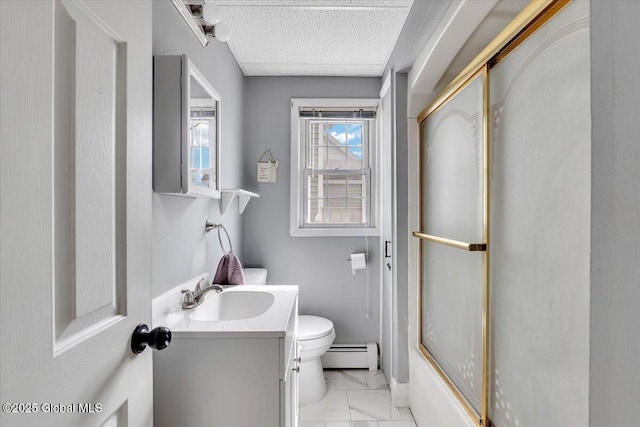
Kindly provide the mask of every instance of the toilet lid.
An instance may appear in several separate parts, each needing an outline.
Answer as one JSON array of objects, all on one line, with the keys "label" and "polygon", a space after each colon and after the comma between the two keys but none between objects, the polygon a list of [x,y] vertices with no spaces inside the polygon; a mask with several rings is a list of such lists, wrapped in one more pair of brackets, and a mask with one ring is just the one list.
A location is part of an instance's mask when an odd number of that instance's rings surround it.
[{"label": "toilet lid", "polygon": [[330,334],[333,329],[333,323],[329,320],[323,317],[308,315],[300,315],[298,318],[298,340],[307,340],[319,338]]}]

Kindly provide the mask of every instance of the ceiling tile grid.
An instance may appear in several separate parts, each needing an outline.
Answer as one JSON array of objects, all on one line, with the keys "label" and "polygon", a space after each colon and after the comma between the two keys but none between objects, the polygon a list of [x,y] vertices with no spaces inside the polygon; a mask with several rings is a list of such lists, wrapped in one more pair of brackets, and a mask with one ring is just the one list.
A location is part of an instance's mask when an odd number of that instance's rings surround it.
[{"label": "ceiling tile grid", "polygon": [[222,20],[232,28],[232,37],[227,43],[246,76],[276,75],[381,76],[414,0],[260,0],[256,1],[230,0],[221,0],[216,2],[221,8]]}]

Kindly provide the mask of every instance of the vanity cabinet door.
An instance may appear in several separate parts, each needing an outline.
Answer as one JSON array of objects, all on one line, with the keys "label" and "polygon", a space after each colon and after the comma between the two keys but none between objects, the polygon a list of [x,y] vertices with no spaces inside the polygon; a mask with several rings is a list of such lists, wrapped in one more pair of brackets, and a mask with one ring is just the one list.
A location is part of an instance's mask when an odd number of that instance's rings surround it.
[{"label": "vanity cabinet door", "polygon": [[298,387],[298,377],[300,361],[300,355],[301,347],[298,343],[297,339],[298,323],[298,317],[297,300],[290,314],[285,337],[281,343],[282,347],[281,354],[286,355],[281,358],[280,405],[280,427],[298,427],[298,414],[299,410],[298,397],[299,392]]},{"label": "vanity cabinet door", "polygon": [[280,381],[281,405],[281,418],[280,427],[298,427],[298,373],[294,369],[289,375],[287,379]]},{"label": "vanity cabinet door", "polygon": [[290,381],[291,392],[292,414],[293,412],[292,421],[292,427],[297,427],[299,419],[299,378],[300,352],[301,346],[298,345],[296,340],[295,346],[296,350],[294,362],[294,370],[292,370]]}]

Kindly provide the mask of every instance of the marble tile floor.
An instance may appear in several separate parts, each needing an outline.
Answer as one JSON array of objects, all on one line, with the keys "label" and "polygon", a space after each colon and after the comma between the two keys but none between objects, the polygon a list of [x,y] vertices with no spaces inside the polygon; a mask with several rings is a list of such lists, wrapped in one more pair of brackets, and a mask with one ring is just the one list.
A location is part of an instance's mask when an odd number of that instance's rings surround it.
[{"label": "marble tile floor", "polygon": [[300,406],[300,418],[299,427],[417,427],[409,408],[397,408],[391,406],[391,398],[389,386],[382,370],[374,371],[350,369],[346,370],[324,370],[328,393],[323,400],[314,404]]}]

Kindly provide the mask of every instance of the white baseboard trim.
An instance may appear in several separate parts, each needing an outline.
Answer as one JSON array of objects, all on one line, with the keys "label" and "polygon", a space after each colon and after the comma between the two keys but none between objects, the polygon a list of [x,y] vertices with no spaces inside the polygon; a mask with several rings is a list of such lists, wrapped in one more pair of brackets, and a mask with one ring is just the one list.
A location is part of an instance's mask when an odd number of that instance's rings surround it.
[{"label": "white baseboard trim", "polygon": [[399,383],[392,377],[390,386],[391,396],[391,404],[395,407],[409,407],[409,383]]}]

